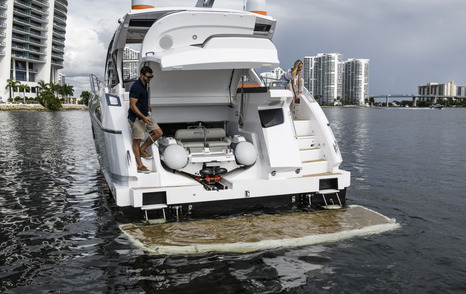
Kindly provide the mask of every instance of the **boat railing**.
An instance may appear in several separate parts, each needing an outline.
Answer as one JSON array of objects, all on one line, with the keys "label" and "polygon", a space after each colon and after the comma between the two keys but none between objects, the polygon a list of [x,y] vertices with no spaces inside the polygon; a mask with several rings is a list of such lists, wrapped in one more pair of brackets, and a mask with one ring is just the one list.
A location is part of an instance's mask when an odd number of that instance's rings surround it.
[{"label": "boat railing", "polygon": [[[268,86],[270,88],[280,88],[289,89],[290,85],[290,81],[287,80],[283,78],[277,79],[278,78],[261,77],[262,80],[264,84]],[[304,79],[301,79],[301,90],[305,89],[304,88]]]},{"label": "boat railing", "polygon": [[288,82],[286,81],[281,80],[278,80],[270,82],[269,87],[272,88],[282,88],[287,89],[288,87]]},{"label": "boat railing", "polygon": [[99,93],[100,91],[100,90],[104,88],[104,83],[98,79],[96,75],[92,74],[89,74],[91,90],[94,93]]},{"label": "boat railing", "polygon": [[282,88],[286,89],[288,87],[288,83],[289,83],[287,80],[260,76],[260,78],[263,84],[267,86],[267,87],[271,89],[276,88]]},{"label": "boat railing", "polygon": [[315,98],[314,97],[309,91],[306,87],[303,86],[302,90],[303,92],[300,96],[301,100],[303,98],[308,100],[310,102],[316,102]]}]

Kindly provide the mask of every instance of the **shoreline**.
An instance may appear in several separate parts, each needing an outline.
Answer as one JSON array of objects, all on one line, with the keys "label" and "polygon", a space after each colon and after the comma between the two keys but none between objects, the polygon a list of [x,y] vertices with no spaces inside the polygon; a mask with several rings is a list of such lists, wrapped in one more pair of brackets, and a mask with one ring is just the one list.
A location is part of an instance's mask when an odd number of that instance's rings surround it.
[{"label": "shoreline", "polygon": [[[51,111],[39,104],[11,104],[1,103],[0,106],[0,111]],[[86,110],[88,109],[87,105],[79,104],[62,104],[62,108],[57,111],[70,110]]]}]

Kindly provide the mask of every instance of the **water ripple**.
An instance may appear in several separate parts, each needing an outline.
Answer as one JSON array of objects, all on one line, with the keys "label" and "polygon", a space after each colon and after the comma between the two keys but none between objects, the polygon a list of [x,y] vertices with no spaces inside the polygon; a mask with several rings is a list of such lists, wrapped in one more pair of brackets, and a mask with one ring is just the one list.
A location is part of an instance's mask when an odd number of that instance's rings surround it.
[{"label": "water ripple", "polygon": [[343,167],[352,172],[352,184],[348,192],[348,202],[367,206],[402,223],[401,229],[380,235],[351,239],[331,244],[265,251],[248,254],[207,254],[192,256],[151,256],[133,246],[118,228],[119,211],[111,200],[97,161],[88,114],[82,111],[56,112],[0,112],[0,225],[0,292],[5,293],[213,293],[465,293],[466,237],[463,227],[466,213],[463,175],[466,162],[464,155],[466,117],[463,109],[427,110],[325,108],[343,155]]}]

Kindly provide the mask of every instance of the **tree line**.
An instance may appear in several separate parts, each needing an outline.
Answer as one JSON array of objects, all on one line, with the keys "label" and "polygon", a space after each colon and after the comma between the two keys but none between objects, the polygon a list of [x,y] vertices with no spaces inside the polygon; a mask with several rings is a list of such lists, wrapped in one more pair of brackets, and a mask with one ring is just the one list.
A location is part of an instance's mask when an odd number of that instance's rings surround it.
[{"label": "tree line", "polygon": [[[39,81],[37,89],[37,96],[32,99],[32,103],[38,103],[47,108],[51,110],[57,110],[62,108],[62,100],[69,97],[73,96],[74,92],[73,86],[66,84],[60,85],[54,82],[46,83],[43,81]],[[13,102],[22,99],[25,104],[30,102],[31,99],[26,99],[26,92],[31,90],[29,86],[18,81],[15,81],[11,79],[7,79],[7,84],[5,89],[9,89],[9,96],[8,101]],[[22,93],[22,97],[18,96],[14,97],[15,92]],[[59,98],[60,95],[62,99]]]}]

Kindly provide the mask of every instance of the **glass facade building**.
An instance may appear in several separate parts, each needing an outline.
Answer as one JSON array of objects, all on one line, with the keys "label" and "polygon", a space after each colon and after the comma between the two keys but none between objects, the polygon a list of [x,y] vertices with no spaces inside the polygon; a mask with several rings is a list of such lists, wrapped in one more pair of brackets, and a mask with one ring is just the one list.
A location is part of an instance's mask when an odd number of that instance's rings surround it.
[{"label": "glass facade building", "polygon": [[321,105],[335,105],[342,94],[342,73],[343,67],[342,58],[342,54],[338,53],[321,53],[313,57],[306,56],[304,59],[303,73],[304,85]]},{"label": "glass facade building", "polygon": [[[39,82],[44,81],[45,83],[58,82],[59,76],[58,70],[63,69],[68,0],[0,0],[0,96],[4,103],[10,95],[10,91],[6,88],[8,78],[31,87],[25,95],[34,97]],[[18,96],[18,92],[14,92],[14,96]]]},{"label": "glass facade building", "polygon": [[369,102],[369,59],[349,59],[344,62],[343,77],[343,103],[347,104],[360,105],[364,105]]},{"label": "glass facade building", "polygon": [[123,55],[123,76],[124,80],[137,80],[139,77],[138,67],[138,63],[140,55],[140,52],[128,47],[127,46],[124,50]]},{"label": "glass facade building", "polygon": [[369,96],[369,59],[350,59],[343,61],[343,56],[339,53],[321,53],[316,56],[308,56],[304,57],[304,66],[303,73],[304,85],[321,105],[330,105],[351,104],[364,105]]}]

